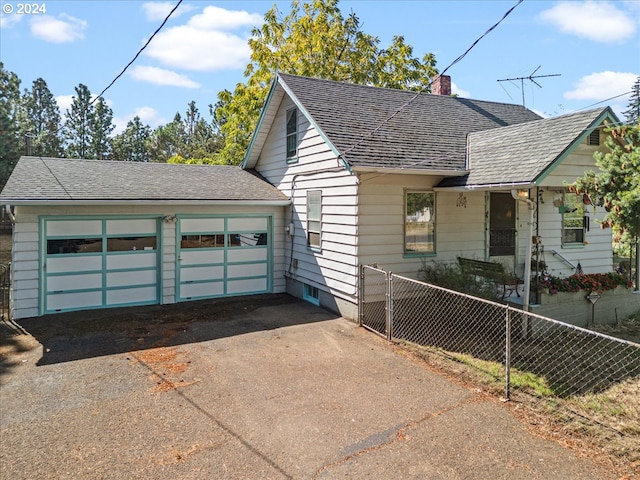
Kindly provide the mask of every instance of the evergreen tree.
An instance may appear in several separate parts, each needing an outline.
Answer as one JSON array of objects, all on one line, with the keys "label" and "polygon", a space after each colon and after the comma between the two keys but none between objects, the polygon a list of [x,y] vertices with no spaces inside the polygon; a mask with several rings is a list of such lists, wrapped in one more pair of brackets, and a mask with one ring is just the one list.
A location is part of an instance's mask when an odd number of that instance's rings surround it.
[{"label": "evergreen tree", "polygon": [[66,112],[66,120],[64,124],[63,131],[66,143],[66,156],[70,158],[86,158],[89,152],[90,134],[89,120],[93,107],[90,103],[91,101],[91,95],[89,89],[84,84],[80,84],[75,88],[76,94],[73,98],[71,106]]},{"label": "evergreen tree", "polygon": [[20,80],[16,74],[5,69],[4,64],[0,61],[0,191],[4,186],[22,152],[19,141],[16,120],[16,113],[19,108],[20,102]]},{"label": "evergreen tree", "polygon": [[640,76],[638,76],[633,86],[627,111],[623,112],[626,118],[628,124],[636,124],[640,123]]},{"label": "evergreen tree", "polygon": [[44,79],[39,78],[33,82],[30,92],[26,89],[22,99],[25,115],[24,123],[20,129],[29,137],[31,154],[38,156],[59,157],[64,153],[60,136],[60,125],[61,119],[58,106]]},{"label": "evergreen tree", "polygon": [[124,132],[114,137],[112,144],[112,158],[117,160],[143,162],[149,161],[149,155],[147,151],[147,143],[151,135],[151,130],[149,126],[142,123],[139,117],[135,116],[133,120],[129,121]]},{"label": "evergreen tree", "polygon": [[101,96],[90,111],[88,115],[89,139],[88,158],[92,158],[100,160],[107,159],[110,153],[112,140],[109,136],[115,127],[112,122],[113,116],[112,110]]},{"label": "evergreen tree", "polygon": [[151,161],[158,162],[167,162],[168,159],[185,151],[186,139],[182,119],[179,113],[176,113],[173,120],[167,124],[156,128],[152,133],[148,142],[148,151]]}]

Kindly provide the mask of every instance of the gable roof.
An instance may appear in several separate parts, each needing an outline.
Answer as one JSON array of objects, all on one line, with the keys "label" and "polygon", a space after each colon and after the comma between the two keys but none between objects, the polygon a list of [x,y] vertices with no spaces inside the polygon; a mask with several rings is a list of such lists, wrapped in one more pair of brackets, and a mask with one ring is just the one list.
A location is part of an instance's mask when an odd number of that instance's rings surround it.
[{"label": "gable roof", "polygon": [[479,132],[470,133],[468,143],[468,152],[469,172],[467,176],[444,179],[438,187],[457,187],[475,188],[493,186],[534,185],[545,177],[566,155],[592,131],[606,121],[617,122],[615,115],[609,107],[605,107],[536,121]]},{"label": "gable roof", "polygon": [[21,157],[0,196],[0,204],[105,203],[216,203],[289,205],[289,198],[257,174],[232,166],[150,163],[33,157]]},{"label": "gable roof", "polygon": [[540,119],[538,115],[522,106],[413,92],[404,90],[373,87],[279,73],[276,77],[242,166],[250,168],[255,166],[283,94],[287,93],[337,155],[341,156],[351,167],[406,169],[461,172],[466,168],[466,137],[468,133]]}]

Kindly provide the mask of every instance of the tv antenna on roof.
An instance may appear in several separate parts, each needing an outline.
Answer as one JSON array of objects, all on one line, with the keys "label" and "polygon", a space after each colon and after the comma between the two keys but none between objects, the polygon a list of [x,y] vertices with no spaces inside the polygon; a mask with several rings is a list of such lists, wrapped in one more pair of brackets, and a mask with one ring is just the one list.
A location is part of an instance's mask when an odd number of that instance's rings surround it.
[{"label": "tv antenna on roof", "polygon": [[525,96],[524,81],[528,80],[542,89],[542,86],[534,79],[540,78],[561,76],[561,74],[536,75],[534,74],[541,68],[540,64],[528,77],[517,77],[513,78],[501,79],[497,80],[498,82],[513,81],[519,80],[521,84],[522,98],[522,102],[523,108],[525,105]]}]

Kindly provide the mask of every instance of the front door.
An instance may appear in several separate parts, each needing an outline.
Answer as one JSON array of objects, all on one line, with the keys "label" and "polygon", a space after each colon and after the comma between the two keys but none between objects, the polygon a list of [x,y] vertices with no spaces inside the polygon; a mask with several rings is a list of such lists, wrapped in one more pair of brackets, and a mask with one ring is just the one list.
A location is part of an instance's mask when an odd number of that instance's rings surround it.
[{"label": "front door", "polygon": [[489,222],[489,257],[508,256],[514,256],[516,249],[516,202],[510,193],[490,192]]}]

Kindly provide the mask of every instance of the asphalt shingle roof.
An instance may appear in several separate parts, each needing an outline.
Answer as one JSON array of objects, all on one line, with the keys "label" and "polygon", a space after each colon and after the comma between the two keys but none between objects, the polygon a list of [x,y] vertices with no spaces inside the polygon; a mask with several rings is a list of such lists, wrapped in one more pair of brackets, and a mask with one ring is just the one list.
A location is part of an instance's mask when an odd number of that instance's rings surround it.
[{"label": "asphalt shingle roof", "polygon": [[279,78],[309,114],[312,119],[351,166],[424,169],[433,170],[464,170],[466,165],[466,139],[468,133],[541,119],[538,115],[522,106],[437,95],[423,94],[416,96],[416,92],[367,86],[284,74],[279,74]]},{"label": "asphalt shingle roof", "polygon": [[608,107],[586,111],[510,126],[469,134],[468,151],[470,172],[467,176],[445,179],[439,186],[443,187],[460,186],[464,185],[469,187],[495,184],[532,183],[564,153],[582,134],[600,123],[610,110]]},{"label": "asphalt shingle roof", "polygon": [[254,172],[231,166],[170,164],[33,157],[22,157],[17,164],[8,182],[0,195],[0,204],[45,201],[195,201],[288,201],[285,195]]}]

